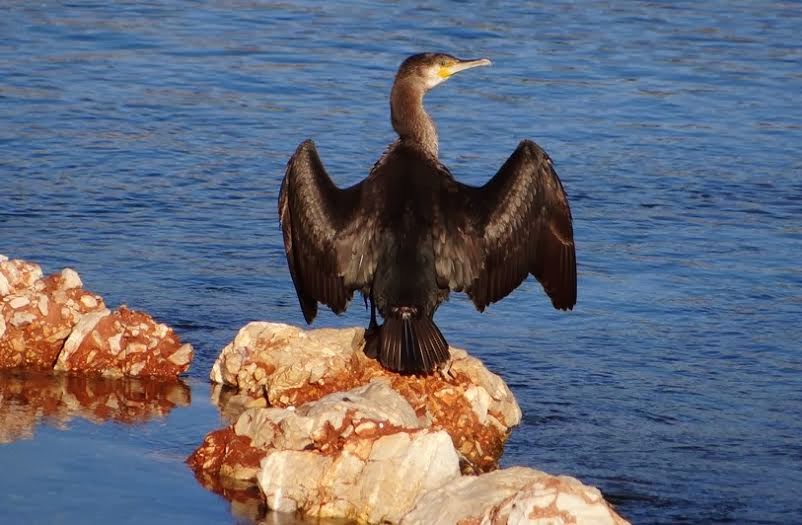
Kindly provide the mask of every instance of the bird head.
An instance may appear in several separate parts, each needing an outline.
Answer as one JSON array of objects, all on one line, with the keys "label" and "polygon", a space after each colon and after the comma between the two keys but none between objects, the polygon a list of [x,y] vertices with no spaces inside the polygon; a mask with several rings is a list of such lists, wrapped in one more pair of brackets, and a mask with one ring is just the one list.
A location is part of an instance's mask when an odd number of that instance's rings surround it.
[{"label": "bird head", "polygon": [[446,80],[458,72],[476,67],[490,65],[491,61],[485,58],[477,59],[460,59],[446,53],[420,53],[407,58],[400,66],[396,78],[411,81],[422,84],[427,91]]}]

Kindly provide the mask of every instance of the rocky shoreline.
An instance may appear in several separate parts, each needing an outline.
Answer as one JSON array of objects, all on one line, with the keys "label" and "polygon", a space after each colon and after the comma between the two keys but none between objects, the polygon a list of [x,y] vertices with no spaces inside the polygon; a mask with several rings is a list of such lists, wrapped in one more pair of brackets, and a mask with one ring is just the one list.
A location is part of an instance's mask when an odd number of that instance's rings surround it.
[{"label": "rocky shoreline", "polygon": [[[521,410],[506,383],[463,349],[450,348],[452,359],[447,370],[427,377],[404,376],[388,372],[363,353],[364,331],[356,328],[307,330],[282,324],[255,321],[243,327],[231,343],[222,350],[211,371],[213,398],[228,426],[210,432],[187,460],[200,484],[230,500],[235,512],[256,521],[263,519],[267,510],[368,523],[433,524],[500,524],[504,523],[627,524],[594,488],[566,476],[554,476],[528,467],[497,468],[506,440],[521,418]],[[31,436],[38,418],[134,421],[158,417],[190,402],[190,389],[176,378],[188,370],[193,356],[192,346],[182,342],[172,329],[146,314],[123,306],[110,310],[100,296],[84,289],[79,275],[70,268],[46,277],[37,264],[0,256],[0,408],[31,405],[30,412],[15,410],[0,427],[0,443]]]}]

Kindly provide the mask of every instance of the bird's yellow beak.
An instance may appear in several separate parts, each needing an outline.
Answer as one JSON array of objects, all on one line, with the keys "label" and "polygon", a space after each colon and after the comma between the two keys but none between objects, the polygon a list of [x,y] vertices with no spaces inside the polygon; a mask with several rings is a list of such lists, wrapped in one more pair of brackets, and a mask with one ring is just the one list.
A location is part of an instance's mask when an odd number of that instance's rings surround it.
[{"label": "bird's yellow beak", "polygon": [[441,66],[437,73],[440,78],[446,79],[458,72],[476,67],[491,65],[492,63],[489,59],[485,58],[480,59],[466,60],[459,60],[451,64],[445,66]]}]

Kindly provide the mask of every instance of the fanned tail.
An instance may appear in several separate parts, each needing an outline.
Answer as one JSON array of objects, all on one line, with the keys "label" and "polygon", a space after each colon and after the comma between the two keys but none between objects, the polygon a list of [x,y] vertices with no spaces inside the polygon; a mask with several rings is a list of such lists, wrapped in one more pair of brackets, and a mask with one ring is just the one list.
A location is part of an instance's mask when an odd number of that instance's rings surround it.
[{"label": "fanned tail", "polygon": [[428,374],[434,371],[438,365],[445,363],[450,357],[446,340],[431,318],[425,315],[416,316],[416,309],[402,307],[395,308],[385,320],[384,324],[377,328],[369,335],[366,345],[366,354],[377,357],[382,366],[390,370],[404,374]]}]

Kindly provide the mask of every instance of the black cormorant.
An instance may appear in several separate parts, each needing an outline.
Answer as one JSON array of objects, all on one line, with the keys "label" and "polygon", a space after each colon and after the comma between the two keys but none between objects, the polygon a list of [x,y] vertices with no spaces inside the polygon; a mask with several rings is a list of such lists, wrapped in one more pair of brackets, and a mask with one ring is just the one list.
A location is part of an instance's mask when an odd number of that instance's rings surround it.
[{"label": "black cormorant", "polygon": [[[422,105],[425,93],[459,71],[490,64],[488,59],[461,60],[447,54],[425,53],[409,56],[399,67],[390,96],[392,124],[399,137],[388,148],[363,181],[340,190],[327,175],[311,139],[301,143],[289,161],[279,195],[279,212],[289,269],[306,322],[313,322],[320,302],[339,314],[345,310],[356,289],[370,302],[371,318],[365,351],[390,370],[411,374],[428,374],[449,359],[448,344],[432,318],[436,309],[451,291],[465,292],[479,311],[509,294],[531,273],[539,280],[556,309],[572,309],[576,302],[576,264],[571,213],[566,195],[548,155],[534,142],[524,139],[494,177],[483,186],[475,187],[459,183],[439,160],[436,127]],[[376,324],[375,307],[385,320],[381,326]]]}]

